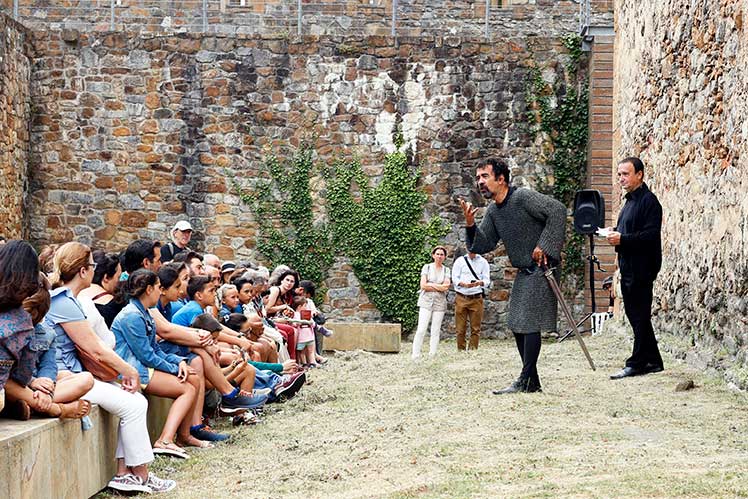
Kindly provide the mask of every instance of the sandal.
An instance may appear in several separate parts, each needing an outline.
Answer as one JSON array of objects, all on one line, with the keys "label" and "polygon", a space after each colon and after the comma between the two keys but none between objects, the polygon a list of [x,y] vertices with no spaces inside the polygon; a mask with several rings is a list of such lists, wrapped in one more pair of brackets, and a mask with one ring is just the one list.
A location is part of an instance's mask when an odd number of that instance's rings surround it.
[{"label": "sandal", "polygon": [[157,455],[165,455],[185,459],[189,458],[189,456],[184,449],[171,442],[161,440],[157,440],[154,444],[153,453]]},{"label": "sandal", "polygon": [[59,416],[60,419],[80,419],[90,413],[91,405],[89,401],[80,399],[69,403],[58,403],[61,412]]}]

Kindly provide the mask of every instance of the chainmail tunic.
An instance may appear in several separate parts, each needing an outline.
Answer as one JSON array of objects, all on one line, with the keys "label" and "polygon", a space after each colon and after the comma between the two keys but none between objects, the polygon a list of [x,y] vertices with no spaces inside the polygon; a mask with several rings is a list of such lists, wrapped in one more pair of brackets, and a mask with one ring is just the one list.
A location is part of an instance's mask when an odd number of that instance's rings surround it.
[{"label": "chainmail tunic", "polygon": [[[551,197],[526,188],[517,189],[512,187],[501,205],[494,202],[490,204],[480,225],[467,228],[467,247],[473,252],[482,254],[493,250],[499,241],[503,241],[511,264],[520,269],[512,287],[507,324],[511,331],[521,334],[555,331],[557,327],[557,301],[543,273],[532,259],[532,252],[537,245],[549,256],[549,264],[558,266],[565,237],[566,209],[563,204]],[[559,275],[558,267],[556,273],[557,280]]]}]

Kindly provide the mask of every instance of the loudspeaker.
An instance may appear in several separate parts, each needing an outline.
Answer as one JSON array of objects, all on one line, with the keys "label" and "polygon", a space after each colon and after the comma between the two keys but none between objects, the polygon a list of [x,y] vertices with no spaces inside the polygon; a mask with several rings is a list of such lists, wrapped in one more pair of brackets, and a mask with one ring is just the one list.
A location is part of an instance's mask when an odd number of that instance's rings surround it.
[{"label": "loudspeaker", "polygon": [[574,204],[574,228],[577,233],[582,234],[593,234],[600,227],[605,227],[605,211],[604,200],[599,190],[585,189],[576,192]]}]

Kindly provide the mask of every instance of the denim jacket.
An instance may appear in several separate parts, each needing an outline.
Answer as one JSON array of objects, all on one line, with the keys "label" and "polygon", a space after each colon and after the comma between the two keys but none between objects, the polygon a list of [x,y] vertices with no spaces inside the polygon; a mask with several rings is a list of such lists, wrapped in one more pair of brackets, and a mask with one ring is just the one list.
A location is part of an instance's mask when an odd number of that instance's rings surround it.
[{"label": "denim jacket", "polygon": [[56,380],[58,371],[56,359],[56,333],[42,322],[34,326],[34,332],[29,343],[29,349],[36,354],[36,363],[34,377],[43,377]]},{"label": "denim jacket", "polygon": [[148,367],[175,375],[178,375],[179,363],[186,359],[180,356],[164,353],[159,346],[156,340],[156,329],[155,322],[148,311],[137,298],[131,298],[129,303],[117,316],[113,321],[111,329],[115,336],[116,342],[115,351],[123,359],[138,370],[140,376],[141,384],[148,384],[149,378]]}]

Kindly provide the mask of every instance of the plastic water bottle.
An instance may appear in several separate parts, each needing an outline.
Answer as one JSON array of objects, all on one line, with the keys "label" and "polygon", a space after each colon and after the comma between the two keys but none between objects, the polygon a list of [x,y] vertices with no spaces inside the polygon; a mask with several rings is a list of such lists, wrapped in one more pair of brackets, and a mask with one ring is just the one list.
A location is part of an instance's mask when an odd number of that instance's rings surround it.
[{"label": "plastic water bottle", "polygon": [[81,427],[84,432],[93,428],[93,424],[89,416],[85,416],[81,418]]}]

